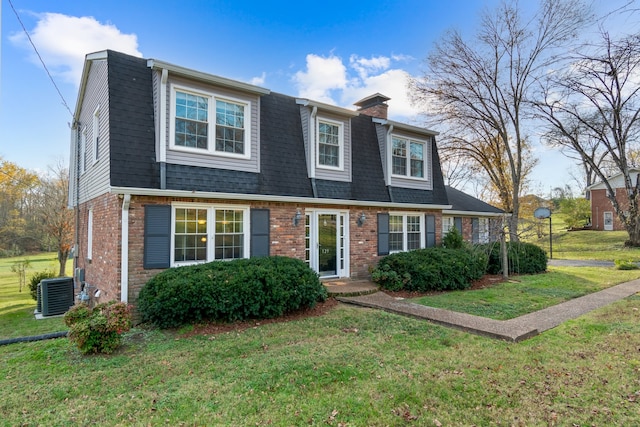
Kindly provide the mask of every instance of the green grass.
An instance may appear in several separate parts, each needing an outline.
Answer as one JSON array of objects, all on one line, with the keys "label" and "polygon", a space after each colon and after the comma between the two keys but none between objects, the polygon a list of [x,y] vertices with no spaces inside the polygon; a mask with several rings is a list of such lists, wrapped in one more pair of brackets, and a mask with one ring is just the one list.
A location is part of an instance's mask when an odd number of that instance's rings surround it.
[{"label": "green grass", "polygon": [[[61,317],[56,317],[39,320],[35,319],[34,312],[36,305],[36,301],[32,299],[27,284],[20,293],[19,275],[10,270],[14,262],[28,259],[31,266],[26,272],[27,282],[33,273],[49,269],[58,270],[57,258],[55,253],[44,253],[42,254],[22,256],[13,258],[0,258],[0,339],[28,336],[67,330]],[[67,266],[67,273],[71,275],[71,260]]]},{"label": "green grass", "polygon": [[639,314],[640,298],[629,298],[516,345],[472,335],[424,322],[378,311],[341,305],[323,317],[260,326],[243,332],[186,338],[170,333],[138,329],[128,334],[123,348],[114,355],[84,357],[64,339],[0,347],[0,416],[7,425],[341,425],[353,426],[448,425],[635,425],[640,417],[640,357],[636,338],[640,332]]},{"label": "green grass", "polygon": [[[594,231],[590,230],[578,231],[567,231],[561,215],[552,215],[552,239],[553,259],[601,260],[613,261],[617,259],[631,260],[636,262],[640,261],[640,248],[624,248],[624,241],[628,239],[628,234],[623,231]],[[548,226],[543,230],[546,234],[542,239],[529,239],[529,241],[538,245],[549,254]]]},{"label": "green grass", "polygon": [[557,304],[581,296],[598,291],[623,282],[640,278],[640,270],[619,271],[613,268],[591,267],[549,267],[548,273],[536,275],[514,276],[509,282],[497,284],[491,287],[472,291],[456,291],[443,293],[412,299],[414,303],[440,308],[501,320],[510,319]]}]

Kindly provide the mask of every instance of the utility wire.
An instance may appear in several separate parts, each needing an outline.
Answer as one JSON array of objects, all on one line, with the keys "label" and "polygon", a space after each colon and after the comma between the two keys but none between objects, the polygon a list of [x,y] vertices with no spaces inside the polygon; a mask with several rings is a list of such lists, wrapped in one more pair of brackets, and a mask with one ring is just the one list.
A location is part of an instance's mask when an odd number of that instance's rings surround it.
[{"label": "utility wire", "polygon": [[73,114],[57,85],[44,61],[35,45],[28,32],[20,17],[11,0],[7,0],[12,9],[26,36],[43,66],[48,76],[56,90],[62,101],[63,106],[65,107],[71,116],[73,116]]}]

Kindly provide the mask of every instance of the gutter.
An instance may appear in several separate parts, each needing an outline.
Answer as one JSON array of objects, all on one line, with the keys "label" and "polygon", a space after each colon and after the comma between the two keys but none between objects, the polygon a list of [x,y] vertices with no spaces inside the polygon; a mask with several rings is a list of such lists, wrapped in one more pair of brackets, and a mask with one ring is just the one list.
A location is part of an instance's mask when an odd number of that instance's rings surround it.
[{"label": "gutter", "polygon": [[186,198],[196,198],[216,200],[253,201],[308,204],[323,204],[339,206],[356,206],[369,207],[374,206],[383,208],[410,209],[450,210],[453,205],[433,204],[405,203],[355,200],[312,198],[308,197],[252,194],[190,191],[184,190],[168,190],[128,187],[111,187],[109,193],[133,196],[167,197]]}]

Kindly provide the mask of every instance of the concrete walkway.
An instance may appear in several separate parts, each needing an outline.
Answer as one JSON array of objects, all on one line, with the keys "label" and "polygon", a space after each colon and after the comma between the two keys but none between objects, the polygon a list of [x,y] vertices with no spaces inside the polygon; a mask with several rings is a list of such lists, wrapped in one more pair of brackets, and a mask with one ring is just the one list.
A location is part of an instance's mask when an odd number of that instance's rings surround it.
[{"label": "concrete walkway", "polygon": [[[505,321],[492,319],[436,308],[429,307],[394,298],[383,292],[376,292],[376,286],[369,282],[369,289],[375,292],[366,295],[352,296],[341,296],[332,293],[340,301],[361,306],[379,309],[394,313],[427,320],[434,323],[489,337],[516,342],[529,338],[554,327],[568,320],[576,318],[591,311],[640,292],[640,278],[594,293],[570,300],[548,308]],[[343,289],[345,293],[350,283],[345,283]],[[358,288],[363,287],[364,283],[358,282]]]}]

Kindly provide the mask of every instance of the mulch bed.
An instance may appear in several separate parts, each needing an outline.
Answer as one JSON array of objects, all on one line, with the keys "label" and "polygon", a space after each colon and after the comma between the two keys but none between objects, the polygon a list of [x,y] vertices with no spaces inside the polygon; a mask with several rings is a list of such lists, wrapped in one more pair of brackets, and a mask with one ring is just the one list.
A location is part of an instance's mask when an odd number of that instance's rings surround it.
[{"label": "mulch bed", "polygon": [[[229,323],[215,322],[205,322],[194,325],[192,330],[182,333],[176,335],[182,338],[185,338],[199,335],[205,336],[236,332],[237,333],[247,329],[254,328],[267,324],[288,322],[313,317],[322,316],[339,304],[335,298],[328,298],[326,301],[318,303],[314,308],[301,310],[283,315],[283,316],[271,319],[252,320]],[[478,281],[473,282],[471,287],[467,290],[475,290],[485,288],[504,281],[504,278],[500,275],[486,275]],[[431,295],[442,293],[442,291],[426,292],[417,292],[399,291],[395,292],[387,291],[383,291],[387,294],[399,298],[414,298],[427,295]]]}]

